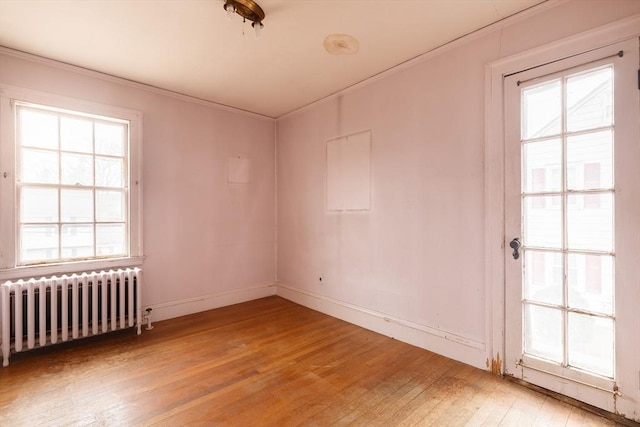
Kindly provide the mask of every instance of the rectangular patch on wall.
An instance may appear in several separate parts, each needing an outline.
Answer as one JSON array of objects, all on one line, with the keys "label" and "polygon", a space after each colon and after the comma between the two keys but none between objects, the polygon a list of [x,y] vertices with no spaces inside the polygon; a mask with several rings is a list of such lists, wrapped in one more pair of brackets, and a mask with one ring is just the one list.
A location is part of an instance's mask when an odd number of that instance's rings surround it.
[{"label": "rectangular patch on wall", "polygon": [[326,202],[328,211],[370,211],[371,199],[371,131],[366,131],[327,141],[326,146],[327,151],[326,174]]},{"label": "rectangular patch on wall", "polygon": [[247,158],[237,157],[229,157],[227,163],[227,183],[247,184],[251,182],[251,160]]}]

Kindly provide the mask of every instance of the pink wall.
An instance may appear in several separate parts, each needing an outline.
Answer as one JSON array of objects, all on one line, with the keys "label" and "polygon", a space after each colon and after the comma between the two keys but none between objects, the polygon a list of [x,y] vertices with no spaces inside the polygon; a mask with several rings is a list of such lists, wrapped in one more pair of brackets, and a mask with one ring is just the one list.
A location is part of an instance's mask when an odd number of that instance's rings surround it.
[{"label": "pink wall", "polygon": [[[563,1],[552,8],[458,44],[411,66],[406,66],[277,120],[278,248],[278,280],[303,301],[316,301],[318,306],[340,306],[408,321],[415,330],[422,327],[448,340],[449,333],[482,349],[488,333],[485,324],[485,201],[484,186],[485,66],[491,62],[640,12],[640,2],[633,0]],[[333,213],[325,211],[325,140],[368,129],[372,131],[372,208],[370,212]],[[466,356],[454,351],[450,356],[461,359]]]},{"label": "pink wall", "polygon": [[[143,112],[143,154],[145,281],[142,304],[149,306],[178,303],[183,300],[221,293],[237,292],[236,298],[243,298],[243,289],[271,284],[275,278],[275,239],[274,122],[270,120],[230,111],[107,80],[91,75],[7,55],[0,55],[0,82],[16,86],[119,107],[134,109]],[[252,164],[252,184],[226,184],[226,164],[228,157],[250,157]],[[158,316],[168,317],[194,310],[187,306]]]}]

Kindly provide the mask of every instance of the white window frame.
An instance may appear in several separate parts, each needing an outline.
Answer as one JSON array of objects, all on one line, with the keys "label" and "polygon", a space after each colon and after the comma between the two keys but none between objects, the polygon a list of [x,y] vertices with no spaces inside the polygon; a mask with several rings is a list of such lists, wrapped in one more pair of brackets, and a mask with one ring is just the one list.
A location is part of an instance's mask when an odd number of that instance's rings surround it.
[{"label": "white window frame", "polygon": [[[143,257],[142,216],[142,127],[143,117],[141,112],[133,110],[90,102],[8,85],[0,84],[0,281],[67,273],[126,267],[142,266]],[[17,159],[15,106],[16,102],[35,104],[65,110],[75,111],[85,114],[109,117],[128,121],[130,134],[129,149],[129,204],[128,227],[129,241],[128,256],[123,257],[52,263],[22,266],[18,266],[18,231],[16,177],[18,170]]]}]

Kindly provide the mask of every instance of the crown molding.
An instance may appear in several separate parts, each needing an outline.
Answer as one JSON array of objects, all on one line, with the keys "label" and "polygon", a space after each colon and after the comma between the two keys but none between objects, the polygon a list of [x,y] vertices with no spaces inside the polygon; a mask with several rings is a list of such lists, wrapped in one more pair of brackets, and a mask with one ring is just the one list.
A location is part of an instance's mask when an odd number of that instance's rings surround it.
[{"label": "crown molding", "polygon": [[59,61],[0,45],[0,55],[5,55],[75,73],[141,90],[204,106],[263,120],[274,121],[276,118],[222,104],[196,97],[165,89],[120,77],[86,68]]},{"label": "crown molding", "polygon": [[340,90],[285,114],[278,116],[277,120],[291,117],[316,105],[333,100],[351,92],[358,90],[382,79],[402,71],[464,45],[484,36],[498,31],[506,27],[557,7],[562,4],[570,2],[572,0],[547,0],[544,2],[530,7],[516,14],[504,18],[496,22],[466,34],[443,44],[365,79],[346,88]]}]

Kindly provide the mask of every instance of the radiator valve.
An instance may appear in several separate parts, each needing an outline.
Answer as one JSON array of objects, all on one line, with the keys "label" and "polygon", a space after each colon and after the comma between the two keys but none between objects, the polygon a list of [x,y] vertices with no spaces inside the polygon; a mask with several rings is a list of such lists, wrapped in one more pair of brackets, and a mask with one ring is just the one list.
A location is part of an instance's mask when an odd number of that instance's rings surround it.
[{"label": "radiator valve", "polygon": [[151,321],[151,314],[152,308],[148,308],[144,311],[146,311],[146,321],[147,325],[145,329],[148,330],[152,330],[153,328]]}]

